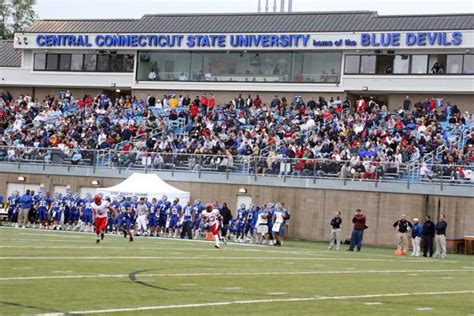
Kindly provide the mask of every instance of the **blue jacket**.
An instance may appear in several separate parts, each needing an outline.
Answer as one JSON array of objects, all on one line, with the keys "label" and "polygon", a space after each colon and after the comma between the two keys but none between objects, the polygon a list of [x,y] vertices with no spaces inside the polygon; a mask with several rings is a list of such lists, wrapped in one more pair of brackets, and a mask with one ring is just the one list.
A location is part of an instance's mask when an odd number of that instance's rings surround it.
[{"label": "blue jacket", "polygon": [[422,237],[423,233],[423,228],[421,224],[419,223],[415,223],[412,229],[412,236],[413,238],[418,237]]},{"label": "blue jacket", "polygon": [[26,195],[25,193],[20,199],[20,208],[25,209],[30,209],[32,207],[33,203],[33,197],[32,199],[31,195]]}]

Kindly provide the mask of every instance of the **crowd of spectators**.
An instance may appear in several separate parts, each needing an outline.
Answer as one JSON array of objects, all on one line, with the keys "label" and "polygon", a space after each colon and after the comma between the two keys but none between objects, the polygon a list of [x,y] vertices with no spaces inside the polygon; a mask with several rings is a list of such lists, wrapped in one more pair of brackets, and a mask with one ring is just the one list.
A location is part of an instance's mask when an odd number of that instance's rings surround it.
[{"label": "crowd of spectators", "polygon": [[[77,96],[68,91],[34,100],[28,95],[13,96],[6,90],[0,99],[0,146],[13,146],[0,152],[0,158],[14,160],[20,155],[24,159],[70,160],[72,164],[88,161],[94,164],[100,158],[90,148],[107,154],[110,149],[121,150],[108,155],[107,165],[129,167],[135,164],[147,164],[154,167],[162,167],[185,160],[190,171],[206,166],[221,171],[233,169],[235,160],[244,157],[260,157],[248,160],[248,171],[266,174],[317,175],[335,174],[344,177],[373,179],[377,174],[399,174],[400,165],[418,161],[441,146],[447,148],[437,162],[454,166],[446,172],[451,176],[458,165],[468,165],[474,162],[473,138],[464,140],[463,146],[455,145],[448,135],[460,136],[466,128],[470,128],[469,113],[464,113],[455,105],[435,99],[412,101],[408,96],[398,109],[389,111],[386,105],[377,103],[375,99],[360,97],[353,103],[348,98],[332,97],[328,100],[323,97],[307,100],[297,96],[289,99],[275,95],[271,100],[264,100],[257,95],[239,96],[223,104],[216,104],[216,98],[210,93],[192,98],[187,95],[166,95],[160,98],[150,95],[144,100],[129,95],[113,99],[105,94]],[[454,172],[457,177],[463,176],[458,170]],[[426,166],[429,172],[439,172]]]}]

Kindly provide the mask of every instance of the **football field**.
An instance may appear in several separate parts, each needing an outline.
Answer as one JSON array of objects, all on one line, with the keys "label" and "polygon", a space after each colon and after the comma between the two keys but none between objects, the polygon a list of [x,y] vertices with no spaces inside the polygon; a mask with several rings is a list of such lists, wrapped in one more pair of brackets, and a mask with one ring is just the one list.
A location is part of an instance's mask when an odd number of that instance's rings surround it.
[{"label": "football field", "polygon": [[385,315],[474,315],[474,256],[450,255],[444,260],[393,256],[393,249],[365,247],[361,253],[343,251],[327,251],[327,244],[295,241],[286,242],[282,248],[232,243],[215,250],[211,242],[155,238],[137,238],[132,244],[122,237],[107,235],[105,241],[96,246],[94,234],[6,228],[0,227],[0,315],[49,315],[100,314],[120,315]]}]

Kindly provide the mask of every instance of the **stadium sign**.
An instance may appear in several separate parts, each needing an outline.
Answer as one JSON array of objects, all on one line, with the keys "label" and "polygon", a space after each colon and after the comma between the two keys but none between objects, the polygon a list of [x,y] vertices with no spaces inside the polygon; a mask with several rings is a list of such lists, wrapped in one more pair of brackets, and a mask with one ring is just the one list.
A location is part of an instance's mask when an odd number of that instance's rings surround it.
[{"label": "stadium sign", "polygon": [[344,49],[365,48],[424,48],[455,47],[472,46],[473,38],[473,33],[465,34],[457,31],[445,32],[397,32],[375,33],[306,33],[262,34],[92,34],[16,34],[15,48],[54,48],[65,49],[69,48],[102,49],[227,49],[251,49],[289,49],[293,50],[304,49],[335,49],[340,48]]}]

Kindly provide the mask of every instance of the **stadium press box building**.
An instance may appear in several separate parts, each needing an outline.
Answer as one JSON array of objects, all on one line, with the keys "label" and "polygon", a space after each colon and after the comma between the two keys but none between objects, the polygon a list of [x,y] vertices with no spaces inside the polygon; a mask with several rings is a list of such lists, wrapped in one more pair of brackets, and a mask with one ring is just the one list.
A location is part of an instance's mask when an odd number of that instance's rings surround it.
[{"label": "stadium press box building", "polygon": [[359,95],[372,96],[391,107],[400,105],[407,94],[416,99],[431,97],[450,100],[473,112],[474,46],[473,14],[389,16],[380,16],[375,12],[363,11],[359,12],[319,13],[297,13],[144,15],[141,19],[117,20],[39,20],[22,33],[16,33],[13,41],[4,41],[0,46],[0,86],[15,93],[28,93],[40,98],[47,93],[70,90],[79,94],[110,93],[133,94],[144,97],[150,93],[158,96],[172,92],[194,96],[204,92],[213,92],[221,102],[241,93],[269,97],[275,95],[314,97],[335,95],[355,97]]}]

